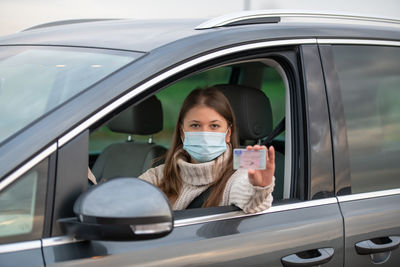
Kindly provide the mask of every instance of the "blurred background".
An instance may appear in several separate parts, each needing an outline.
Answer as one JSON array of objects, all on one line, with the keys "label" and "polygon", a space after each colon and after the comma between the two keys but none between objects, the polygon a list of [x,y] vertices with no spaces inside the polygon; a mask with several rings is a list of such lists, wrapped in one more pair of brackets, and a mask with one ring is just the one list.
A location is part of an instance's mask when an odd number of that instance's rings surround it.
[{"label": "blurred background", "polygon": [[363,0],[336,0],[332,1],[310,0],[145,0],[29,0],[0,0],[0,36],[10,34],[38,24],[59,20],[89,18],[133,18],[137,19],[156,18],[210,18],[225,14],[244,10],[263,9],[293,9],[327,11],[331,12],[354,13],[374,16],[395,18],[400,19],[400,0],[392,0],[367,1]]}]

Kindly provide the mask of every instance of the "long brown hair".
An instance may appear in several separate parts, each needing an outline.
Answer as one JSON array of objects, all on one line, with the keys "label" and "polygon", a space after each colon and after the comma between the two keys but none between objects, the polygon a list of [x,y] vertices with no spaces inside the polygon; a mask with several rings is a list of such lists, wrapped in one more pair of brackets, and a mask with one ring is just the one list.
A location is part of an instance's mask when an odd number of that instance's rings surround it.
[{"label": "long brown hair", "polygon": [[[171,145],[166,157],[164,171],[164,178],[159,186],[167,196],[171,203],[175,203],[180,193],[182,186],[182,180],[180,176],[180,169],[177,163],[178,159],[183,158],[189,161],[190,157],[183,149],[181,133],[181,128],[183,124],[183,120],[189,110],[196,106],[205,106],[213,109],[222,116],[226,120],[231,131],[230,143],[227,145],[232,149],[238,146],[237,132],[234,114],[227,98],[215,86],[202,89],[199,88],[194,90],[187,96],[182,105],[175,128]],[[217,177],[212,185],[212,189],[208,198],[202,207],[207,207],[218,206],[221,201],[224,190],[227,182],[233,173],[233,153],[231,152],[227,160],[223,162],[222,166],[214,166],[214,175]]]}]

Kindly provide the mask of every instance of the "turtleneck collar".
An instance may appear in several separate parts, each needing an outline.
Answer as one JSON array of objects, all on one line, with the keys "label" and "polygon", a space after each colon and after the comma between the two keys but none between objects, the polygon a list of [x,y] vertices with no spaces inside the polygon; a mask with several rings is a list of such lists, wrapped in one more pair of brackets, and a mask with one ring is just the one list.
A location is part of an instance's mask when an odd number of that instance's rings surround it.
[{"label": "turtleneck collar", "polygon": [[178,159],[177,163],[180,168],[180,172],[181,178],[183,182],[191,185],[200,186],[208,185],[214,182],[216,178],[214,173],[215,167],[220,165],[226,162],[229,158],[231,151],[230,147],[228,146],[227,150],[220,156],[214,160],[209,162],[201,163],[192,163],[188,162],[182,158]]}]

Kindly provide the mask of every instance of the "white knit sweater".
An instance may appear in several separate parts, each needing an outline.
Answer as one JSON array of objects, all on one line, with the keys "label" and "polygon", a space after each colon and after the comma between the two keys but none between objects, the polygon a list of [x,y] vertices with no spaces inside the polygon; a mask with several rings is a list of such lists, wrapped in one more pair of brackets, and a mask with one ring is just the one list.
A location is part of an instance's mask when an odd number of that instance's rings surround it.
[{"label": "white knit sweater", "polygon": [[[254,186],[249,182],[247,169],[239,169],[230,177],[224,190],[220,206],[229,205],[233,204],[240,208],[247,213],[255,213],[267,209],[271,206],[273,198],[271,193],[274,187],[275,177],[270,185],[264,187]],[[191,202],[211,185],[215,178],[213,174],[215,165],[221,164],[227,157],[227,153],[225,153],[215,160],[210,162],[194,164],[189,163],[182,159],[178,159],[178,164],[180,168],[180,174],[182,181],[182,188],[180,194],[174,204],[172,209],[177,210],[185,209]],[[164,165],[160,165],[145,172],[139,178],[149,182],[158,186],[163,178]]]}]

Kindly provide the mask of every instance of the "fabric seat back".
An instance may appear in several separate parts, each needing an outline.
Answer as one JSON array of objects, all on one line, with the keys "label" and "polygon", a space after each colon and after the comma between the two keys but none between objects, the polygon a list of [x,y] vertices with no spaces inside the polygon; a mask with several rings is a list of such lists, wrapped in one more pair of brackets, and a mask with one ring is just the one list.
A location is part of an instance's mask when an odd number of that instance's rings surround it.
[{"label": "fabric seat back", "polygon": [[[98,182],[117,177],[138,177],[150,167],[163,163],[161,159],[167,151],[165,148],[152,142],[148,143],[133,141],[112,144],[103,150],[94,164],[92,170]],[[161,103],[156,96],[152,96],[137,105],[126,109],[110,121],[108,125],[111,131],[119,133],[123,133],[131,135],[152,135],[162,130],[163,126],[163,116]]]},{"label": "fabric seat back", "polygon": [[[261,90],[254,88],[240,85],[221,84],[215,85],[227,98],[230,102],[235,115],[236,121],[238,127],[239,139],[241,146],[251,145],[255,144],[260,140],[265,139],[273,130],[273,119],[271,106],[269,98]],[[274,199],[283,199],[284,167],[285,158],[284,154],[276,150],[275,163],[276,167],[275,172],[276,181],[275,188],[273,193]]]}]

